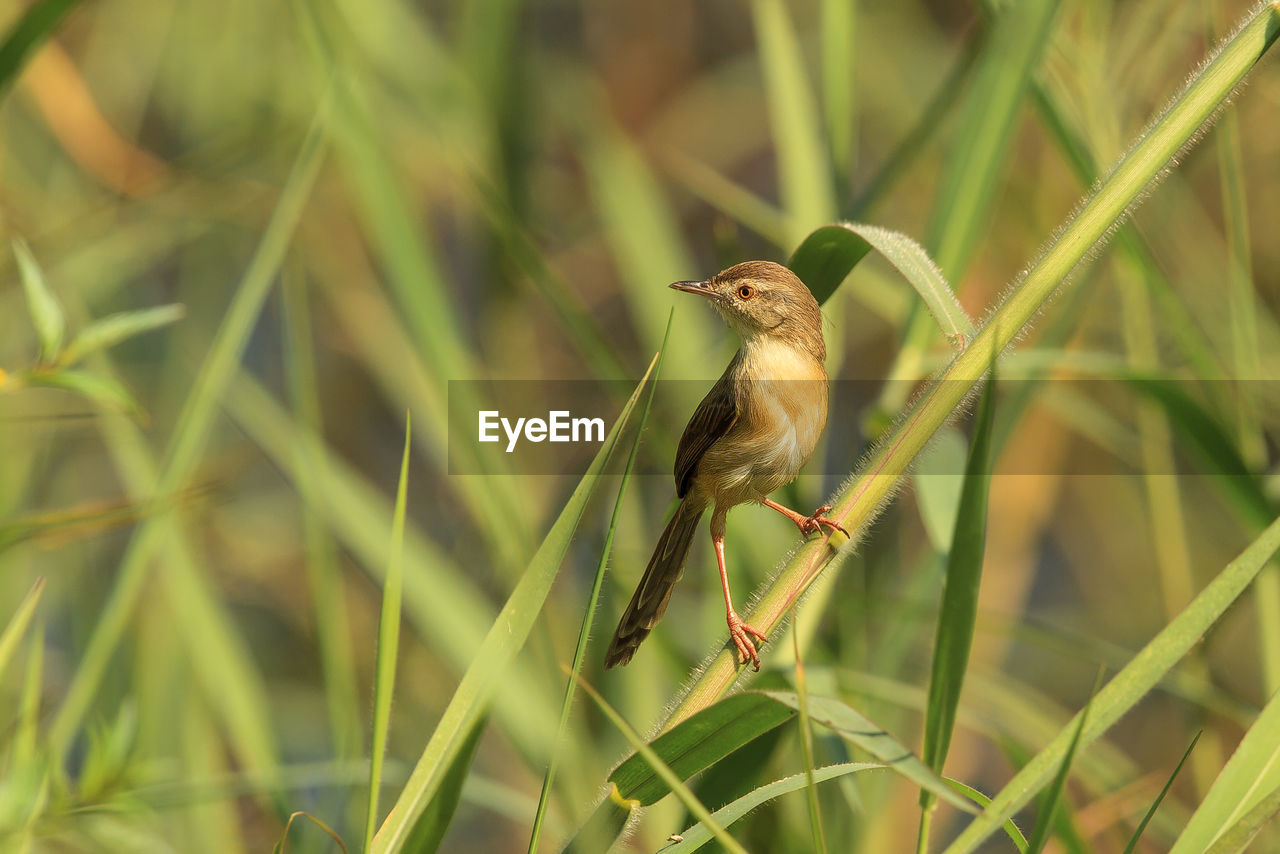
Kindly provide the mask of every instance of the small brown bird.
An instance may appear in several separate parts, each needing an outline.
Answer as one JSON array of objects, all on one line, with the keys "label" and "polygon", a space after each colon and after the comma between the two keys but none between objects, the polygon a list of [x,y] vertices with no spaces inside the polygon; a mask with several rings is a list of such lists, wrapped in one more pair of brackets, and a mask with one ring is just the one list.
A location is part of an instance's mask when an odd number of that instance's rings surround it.
[{"label": "small brown bird", "polygon": [[824,514],[832,508],[825,505],[807,517],[769,499],[767,495],[793,480],[812,453],[825,426],[828,408],[828,380],[824,365],[826,352],[819,306],[807,287],[789,269],[768,261],[739,263],[704,282],[676,282],[669,287],[705,297],[743,341],[740,349],[690,419],[679,442],[674,468],[677,496],[682,500],[659,540],[641,580],[622,617],[606,655],[605,666],[625,665],[665,612],[672,590],[681,576],[698,522],[708,506],[712,508],[710,530],[723,588],[729,632],[741,660],[759,670],[759,658],[753,638],[765,642],[765,634],[742,621],[732,605],[723,547],[727,512],[733,506],[754,500],[789,517],[806,536],[823,526],[844,531]]}]

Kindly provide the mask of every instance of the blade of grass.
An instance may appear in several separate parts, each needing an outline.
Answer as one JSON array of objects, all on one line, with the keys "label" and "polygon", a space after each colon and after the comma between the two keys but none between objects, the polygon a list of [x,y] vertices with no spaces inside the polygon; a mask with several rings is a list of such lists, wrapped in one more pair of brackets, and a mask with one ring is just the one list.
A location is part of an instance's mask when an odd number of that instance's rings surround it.
[{"label": "blade of grass", "polygon": [[559,721],[548,765],[544,776],[528,845],[528,854],[535,854],[548,807],[558,759],[558,749],[566,734],[575,695],[576,680],[581,674],[601,589],[624,499],[638,453],[641,437],[644,431],[661,371],[662,362],[669,336],[674,310],[668,316],[667,328],[654,370],[653,379],[639,416],[635,435],[627,460],[623,469],[592,586],[585,609],[561,708]]},{"label": "blade of grass", "polygon": [[[789,793],[829,780],[858,772],[886,768],[882,763],[849,762],[810,770],[783,778],[762,786],[711,813],[714,820],[722,827],[728,827],[762,805]],[[681,839],[676,844],[662,848],[662,854],[689,854],[700,849],[714,838],[709,830],[699,822],[691,826],[680,834]]]},{"label": "blade of grass", "polygon": [[[891,770],[919,786],[932,792],[958,809],[971,813],[975,812],[970,803],[958,795],[933,771],[891,734],[847,704],[835,699],[826,697],[809,697],[811,719],[827,727],[840,737],[883,761]],[[767,691],[762,694],[790,708],[797,709],[800,701],[795,694],[787,692]]]},{"label": "blade of grass", "polygon": [[[990,798],[978,790],[952,778],[944,778],[948,784],[957,791],[967,796],[980,807],[985,808],[990,804]],[[1006,834],[1021,854],[1026,854],[1028,844],[1025,837],[1012,819],[1007,819],[1003,826]]]},{"label": "blade of grass", "polygon": [[583,689],[596,703],[610,721],[625,737],[648,767],[698,820],[726,850],[738,854],[746,854],[745,849],[719,825],[710,812],[684,783],[681,777],[666,764],[658,754],[602,696],[587,682],[579,676],[573,676]]},{"label": "blade of grass", "polygon": [[778,188],[788,220],[789,243],[798,243],[815,225],[835,219],[837,210],[829,159],[824,148],[818,109],[814,101],[812,86],[806,73],[800,42],[782,0],[753,0],[751,7],[763,74],[765,94],[777,157]]},{"label": "blade of grass", "polygon": [[1260,801],[1234,825],[1222,833],[1212,847],[1207,850],[1205,854],[1241,854],[1257,834],[1280,813],[1280,789],[1276,789],[1268,796]]},{"label": "blade of grass", "polygon": [[53,364],[61,351],[66,331],[66,320],[61,304],[49,287],[41,268],[24,240],[15,237],[12,243],[29,312],[39,343],[38,361],[43,364]]},{"label": "blade of grass", "polygon": [[[339,759],[351,759],[363,753],[360,717],[361,702],[357,694],[355,664],[352,650],[350,622],[342,587],[342,574],[332,537],[324,527],[322,485],[329,477],[326,455],[309,442],[295,443],[303,543],[316,627],[334,755]],[[307,287],[296,264],[288,266],[282,279],[284,340],[283,361],[290,402],[298,421],[314,434],[323,432]]]},{"label": "blade of grass", "polygon": [[0,101],[4,98],[19,75],[28,58],[43,42],[49,38],[67,13],[79,5],[79,0],[39,0],[27,8],[0,46]]},{"label": "blade of grass", "polygon": [[[1167,108],[1158,116],[1095,192],[1082,204],[1035,263],[1021,277],[971,341],[905,413],[856,474],[833,498],[833,517],[857,537],[897,489],[905,471],[936,430],[953,416],[994,358],[1025,330],[1063,281],[1126,216],[1170,162],[1193,141],[1280,33],[1280,10],[1272,3],[1265,5],[1216,50]],[[774,629],[821,571],[842,563],[852,550],[848,544],[832,554],[828,538],[816,538],[798,549],[763,591],[748,617],[753,624],[767,632]],[[673,709],[666,726],[673,726],[726,692],[736,676],[734,657],[726,649],[713,657]]]},{"label": "blade of grass", "polygon": [[1101,667],[1089,700],[1079,714],[1072,736],[1040,808],[1040,813],[1027,847],[1027,854],[1041,854],[1050,837],[1055,823],[1055,817],[1064,797],[1066,784],[1076,752],[1080,744],[1081,735],[1088,720],[1091,705],[1103,676]]},{"label": "blade of grass", "polygon": [[1145,829],[1157,811],[1199,739],[1204,730],[1200,730],[1193,738],[1159,793],[1146,812],[1124,849],[1123,854],[1132,854],[1136,847]]},{"label": "blade of grass", "polygon": [[[1017,4],[998,17],[979,57],[972,84],[960,110],[961,124],[955,135],[924,240],[943,274],[959,290],[965,273],[988,223],[1002,176],[1008,165],[1007,153],[1012,143],[1018,114],[1049,39],[1059,0],[1031,0]],[[911,381],[919,376],[922,357],[933,335],[926,318],[917,313],[910,319],[879,403],[881,411],[896,412],[903,406]]]},{"label": "blade of grass", "polygon": [[496,686],[531,631],[591,495],[630,418],[644,385],[651,378],[657,355],[622,410],[599,453],[565,505],[480,646],[385,822],[374,837],[372,851],[382,854],[402,851],[409,833],[428,803],[436,796],[450,762],[460,749],[463,737],[486,707]]},{"label": "blade of grass", "polygon": [[370,851],[378,819],[378,803],[382,780],[382,769],[390,721],[391,704],[397,667],[404,569],[403,550],[408,474],[412,429],[410,414],[406,413],[404,446],[393,516],[390,556],[384,580],[376,656],[369,785],[363,851]]},{"label": "blade of grass", "polygon": [[0,636],[0,676],[2,676],[34,616],[45,585],[45,581],[42,577],[37,579],[17,607]]},{"label": "blade of grass", "polygon": [[[949,551],[936,633],[927,703],[922,760],[936,772],[942,772],[951,741],[974,633],[985,548],[991,463],[991,441],[996,383],[994,367],[986,381],[980,402]],[[932,811],[937,797],[923,789],[920,796],[921,816],[917,850],[927,852]]]},{"label": "blade of grass", "polygon": [[837,199],[842,209],[849,200],[852,173],[856,162],[855,139],[855,83],[854,68],[857,10],[856,4],[842,0],[823,0],[821,7],[822,104],[830,159]]},{"label": "blade of grass", "polygon": [[1242,739],[1171,850],[1169,854],[1189,854],[1208,850],[1218,839],[1270,793],[1280,788],[1280,691],[1273,695]]},{"label": "blade of grass", "polygon": [[822,822],[814,773],[814,757],[813,738],[808,708],[808,690],[798,632],[791,632],[792,637],[795,662],[795,678],[796,696],[798,700],[797,710],[803,761],[808,785],[806,790],[814,849],[823,854],[827,851],[826,837]]},{"label": "blade of grass", "polygon": [[[1090,706],[1089,721],[1080,732],[1079,745],[1087,746],[1104,733],[1123,714],[1137,704],[1186,653],[1199,642],[1206,632],[1249,585],[1280,545],[1280,519],[1277,519],[1234,560],[1179,614],[1171,621],[1097,694]],[[1073,721],[1028,763],[993,799],[987,810],[966,828],[946,850],[946,854],[966,854],[976,849],[1003,821],[1021,809],[1048,780],[1066,752],[1079,722]]]},{"label": "blade of grass", "polygon": [[126,340],[177,322],[185,316],[186,311],[184,305],[172,304],[109,315],[94,321],[79,332],[59,357],[59,364],[63,366],[73,365],[89,353],[112,347]]},{"label": "blade of grass", "polygon": [[[451,761],[449,769],[444,774],[438,794],[428,805],[409,834],[405,849],[413,854],[435,854],[443,840],[470,778],[471,766],[488,721],[489,715],[481,715],[463,739],[462,745]],[[523,820],[523,814],[518,814],[517,820]]]},{"label": "blade of grass", "polygon": [[[199,460],[215,414],[219,398],[236,367],[301,214],[325,153],[323,134],[313,128],[304,142],[274,212],[178,418],[154,495],[162,500],[180,490]],[[119,575],[48,733],[52,750],[58,761],[65,757],[103,679],[111,658],[127,627],[130,616],[143,590],[153,556],[167,529],[167,517],[162,514],[145,518],[121,560]]]}]

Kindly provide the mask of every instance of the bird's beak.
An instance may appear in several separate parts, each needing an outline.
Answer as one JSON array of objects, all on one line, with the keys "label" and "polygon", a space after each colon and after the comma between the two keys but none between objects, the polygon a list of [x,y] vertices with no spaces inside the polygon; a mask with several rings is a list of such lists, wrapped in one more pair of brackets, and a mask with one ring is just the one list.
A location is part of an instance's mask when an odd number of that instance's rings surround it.
[{"label": "bird's beak", "polygon": [[719,292],[713,289],[709,280],[705,281],[679,281],[673,283],[668,287],[684,292],[696,294],[716,300],[720,300],[722,296]]}]

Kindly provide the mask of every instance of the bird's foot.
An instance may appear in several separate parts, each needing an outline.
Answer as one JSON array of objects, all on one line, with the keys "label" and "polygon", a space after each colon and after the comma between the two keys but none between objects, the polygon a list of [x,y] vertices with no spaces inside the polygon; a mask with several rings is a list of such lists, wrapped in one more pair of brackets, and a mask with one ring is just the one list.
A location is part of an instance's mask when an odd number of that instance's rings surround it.
[{"label": "bird's foot", "polygon": [[737,649],[740,663],[745,664],[750,663],[755,671],[760,671],[760,661],[756,646],[752,639],[753,635],[762,644],[767,641],[767,637],[761,632],[747,623],[743,622],[733,610],[729,610],[727,614],[727,622],[731,638]]},{"label": "bird's foot", "polygon": [[804,536],[819,530],[823,526],[840,531],[847,537],[851,536],[840,524],[824,515],[833,509],[831,505],[822,505],[813,512],[810,516],[797,520],[796,524]]}]

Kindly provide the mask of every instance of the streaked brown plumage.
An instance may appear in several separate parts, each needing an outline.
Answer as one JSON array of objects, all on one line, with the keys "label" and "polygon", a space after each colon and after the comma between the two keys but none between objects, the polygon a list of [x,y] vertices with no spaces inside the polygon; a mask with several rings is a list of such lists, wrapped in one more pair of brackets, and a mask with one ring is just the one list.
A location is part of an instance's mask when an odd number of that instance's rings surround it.
[{"label": "streaked brown plumage", "polygon": [[788,269],[772,262],[754,261],[735,265],[704,282],[675,282],[671,288],[705,296],[742,340],[741,348],[691,417],[679,442],[674,469],[677,494],[682,500],[658,542],[642,578],[621,619],[606,656],[605,667],[625,665],[662,616],[683,569],[698,522],[708,507],[712,509],[710,529],[722,580],[730,635],[742,662],[760,666],[753,637],[763,643],[765,635],[741,621],[732,606],[724,557],[725,518],[729,508],[752,500],[786,514],[806,535],[824,526],[839,527],[824,516],[826,506],[807,517],[774,502],[766,496],[795,478],[815,447],[826,423],[828,387],[820,308],[806,286]]}]

